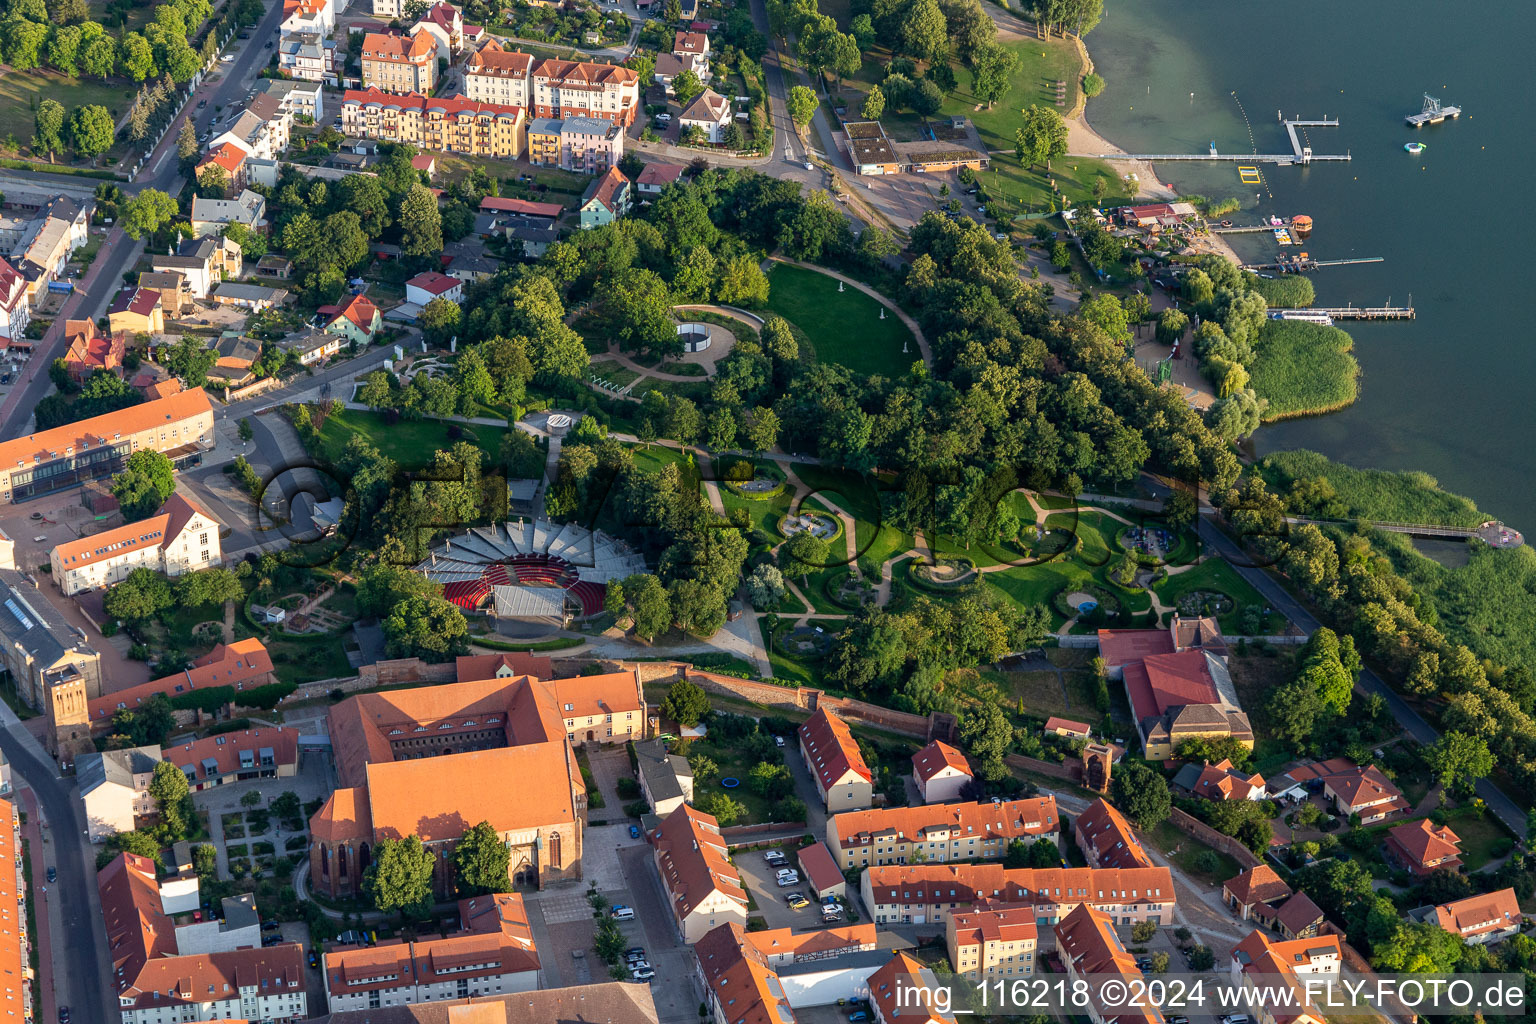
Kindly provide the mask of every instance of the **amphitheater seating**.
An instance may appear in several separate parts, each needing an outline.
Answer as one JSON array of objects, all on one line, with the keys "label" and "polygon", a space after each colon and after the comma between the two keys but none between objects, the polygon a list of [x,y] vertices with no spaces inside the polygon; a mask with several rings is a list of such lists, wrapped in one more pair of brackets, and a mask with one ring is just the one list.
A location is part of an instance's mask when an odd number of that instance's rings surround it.
[{"label": "amphitheater seating", "polygon": [[581,605],[581,613],[583,617],[595,615],[603,611],[607,585],[581,581],[569,588],[569,592],[577,598]]},{"label": "amphitheater seating", "polygon": [[467,611],[478,608],[491,594],[491,585],[483,578],[476,580],[453,582],[444,585],[444,598]]}]

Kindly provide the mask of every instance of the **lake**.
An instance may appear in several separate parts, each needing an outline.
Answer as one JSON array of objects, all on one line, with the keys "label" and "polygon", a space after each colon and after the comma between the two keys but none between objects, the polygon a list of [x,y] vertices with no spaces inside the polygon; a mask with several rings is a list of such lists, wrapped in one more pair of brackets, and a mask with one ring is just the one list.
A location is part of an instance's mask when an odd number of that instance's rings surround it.
[{"label": "lake", "polygon": [[[1341,322],[1354,337],[1363,372],[1360,400],[1345,412],[1262,427],[1255,441],[1259,453],[1304,446],[1359,466],[1424,470],[1518,528],[1536,529],[1536,445],[1530,444],[1536,412],[1528,390],[1536,376],[1536,348],[1517,297],[1532,285],[1523,258],[1522,174],[1536,167],[1532,106],[1536,76],[1528,42],[1536,36],[1536,7],[1500,1],[1468,8],[1420,0],[1266,3],[1211,0],[1146,3],[1107,0],[1105,19],[1085,40],[1107,90],[1088,105],[1089,122],[1128,152],[1205,153],[1214,140],[1220,152],[1288,152],[1289,142],[1277,116],[1340,119],[1341,127],[1308,129],[1314,153],[1350,153],[1351,163],[1262,167],[1264,187],[1241,185],[1234,164],[1161,163],[1157,171],[1180,191],[1245,200],[1236,223],[1254,223],[1256,216],[1310,214],[1316,226],[1303,248],[1318,260],[1381,255],[1385,263],[1323,269],[1313,275],[1318,305],[1415,305],[1417,321],[1379,324]],[[1461,119],[1414,131],[1403,116],[1419,112],[1426,92],[1463,108]],[[1279,247],[1259,236],[1235,236],[1242,257],[1274,256]],[[1420,156],[1406,154],[1402,144],[1417,140],[1428,146]]]}]

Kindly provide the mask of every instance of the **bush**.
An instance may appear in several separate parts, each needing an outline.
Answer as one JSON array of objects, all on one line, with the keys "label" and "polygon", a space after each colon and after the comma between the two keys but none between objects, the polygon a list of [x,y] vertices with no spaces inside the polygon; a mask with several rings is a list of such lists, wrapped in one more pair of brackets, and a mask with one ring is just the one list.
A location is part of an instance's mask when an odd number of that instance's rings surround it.
[{"label": "bush", "polygon": [[651,812],[647,802],[643,800],[638,800],[624,805],[623,810],[626,815],[632,817],[641,817]]},{"label": "bush", "polygon": [[635,779],[628,777],[622,777],[617,780],[616,787],[619,796],[624,799],[631,800],[640,796],[641,792],[639,784]]},{"label": "bush", "polygon": [[1092,98],[1098,96],[1103,92],[1106,84],[1104,79],[1096,73],[1090,73],[1083,77],[1082,86],[1085,97]]}]

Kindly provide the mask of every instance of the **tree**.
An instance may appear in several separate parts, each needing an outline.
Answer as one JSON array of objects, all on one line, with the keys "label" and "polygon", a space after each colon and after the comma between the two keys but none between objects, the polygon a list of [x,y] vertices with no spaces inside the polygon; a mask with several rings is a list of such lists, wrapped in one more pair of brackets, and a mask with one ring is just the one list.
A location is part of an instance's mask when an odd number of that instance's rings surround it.
[{"label": "tree", "polygon": [[45,149],[52,163],[55,152],[63,148],[64,144],[63,136],[66,120],[65,109],[58,101],[51,99],[42,99],[34,115],[34,149]]},{"label": "tree", "polygon": [[218,359],[216,350],[207,347],[199,337],[192,335],[184,335],[177,344],[161,351],[159,361],[168,372],[180,378],[188,388],[200,388],[206,383],[207,373]]},{"label": "tree", "polygon": [[[178,200],[166,193],[155,188],[147,188],[120,206],[120,224],[127,235],[136,240],[147,234],[153,234],[163,226],[172,223],[180,213]],[[210,164],[222,173],[223,169]]]},{"label": "tree", "polygon": [[1163,776],[1145,764],[1131,763],[1117,769],[1111,778],[1115,804],[1135,827],[1144,831],[1151,829],[1167,818],[1171,807],[1171,798],[1167,783]]},{"label": "tree", "polygon": [[156,512],[175,490],[174,469],[169,459],[159,452],[149,449],[142,449],[130,455],[123,471],[113,478],[112,492],[119,502],[125,520],[131,522],[146,518]]},{"label": "tree", "polygon": [[898,47],[901,52],[922,61],[932,62],[945,59],[949,48],[949,37],[946,20],[937,0],[912,0],[901,19],[898,35]]},{"label": "tree", "polygon": [[467,651],[467,623],[460,609],[443,598],[413,595],[397,603],[382,623],[389,657],[420,657],[428,661],[443,661]]},{"label": "tree", "polygon": [[802,130],[807,127],[813,118],[819,104],[816,94],[808,87],[797,84],[790,89],[786,99],[786,108],[796,126]]},{"label": "tree", "polygon": [[220,567],[212,567],[184,574],[174,581],[173,590],[177,604],[185,608],[205,607],[241,599],[244,595],[244,588],[233,570]]},{"label": "tree", "polygon": [[756,794],[769,799],[777,800],[789,795],[794,791],[794,780],[788,768],[784,764],[759,761],[748,772],[748,783]]},{"label": "tree", "polygon": [[190,165],[196,158],[201,150],[196,128],[191,118],[186,118],[183,122],[178,134],[177,147],[178,159],[185,165]]},{"label": "tree", "polygon": [[1053,109],[1033,104],[1022,111],[1023,123],[1016,131],[1016,154],[1024,166],[1049,165],[1049,161],[1066,153],[1068,132],[1066,124],[1059,113]]},{"label": "tree", "polygon": [[113,120],[107,109],[99,105],[85,105],[75,109],[70,122],[70,136],[73,147],[81,157],[90,160],[107,151],[113,143],[115,134]]},{"label": "tree", "polygon": [[144,620],[171,606],[173,599],[170,582],[161,574],[145,566],[132,570],[126,578],[106,592],[103,599],[104,609],[115,618],[130,622]]},{"label": "tree", "polygon": [[1013,743],[1013,729],[1006,713],[997,704],[988,702],[974,705],[960,716],[959,741],[969,754],[979,762],[981,776],[989,782],[997,782],[1009,774],[1004,758]]},{"label": "tree", "polygon": [[110,835],[97,855],[97,869],[101,870],[123,853],[129,853],[150,859],[158,866],[162,865],[161,846],[159,841],[147,833],[135,830]]},{"label": "tree", "polygon": [[424,847],[418,836],[412,835],[401,839],[386,838],[378,842],[374,850],[373,861],[365,871],[362,888],[381,912],[388,913],[398,910],[404,915],[423,917],[430,912],[432,903],[432,881],[436,858],[432,852]]},{"label": "tree", "polygon": [[1188,954],[1188,962],[1192,971],[1201,972],[1211,970],[1215,963],[1215,955],[1209,946],[1201,944],[1192,948]]},{"label": "tree", "polygon": [[468,896],[506,892],[509,888],[510,851],[497,832],[488,821],[482,821],[465,832],[455,847],[454,856],[456,883],[460,896]]},{"label": "tree", "polygon": [[907,104],[915,112],[924,117],[930,117],[937,113],[943,103],[943,95],[938,85],[931,79],[925,77],[915,82],[907,97]]},{"label": "tree", "polygon": [[742,253],[732,257],[725,262],[716,282],[716,300],[721,304],[755,308],[767,303],[769,292],[769,282],[758,261],[747,254]]},{"label": "tree", "polygon": [[673,78],[672,86],[674,95],[679,105],[685,109],[695,98],[703,92],[705,87],[692,69],[685,69]]},{"label": "tree", "polygon": [[722,791],[712,791],[696,802],[695,806],[701,811],[714,817],[721,828],[729,827],[739,821],[741,817],[747,813],[747,807]]},{"label": "tree", "polygon": [[787,575],[799,576],[803,584],[811,573],[820,571],[829,565],[830,550],[826,541],[816,536],[809,529],[797,531],[779,550],[779,565]]},{"label": "tree", "polygon": [[[113,73],[118,61],[118,46],[112,36],[100,35],[83,44],[78,52],[78,64],[80,72],[107,80]],[[149,56],[152,65],[152,55],[149,55],[147,45],[141,37],[132,34],[145,48],[145,55]],[[142,76],[134,81],[143,81]]]},{"label": "tree", "polygon": [[1494,766],[1494,760],[1485,739],[1460,732],[1451,731],[1444,734],[1424,751],[1425,762],[1440,783],[1447,789],[1453,789],[1460,785],[1468,786],[1490,774]]},{"label": "tree", "polygon": [[402,235],[402,251],[407,255],[426,257],[435,257],[441,254],[443,247],[441,217],[436,198],[428,188],[418,182],[409,189],[401,203],[399,213],[399,223]]},{"label": "tree", "polygon": [[748,597],[754,607],[760,611],[770,610],[776,607],[787,591],[782,573],[777,567],[769,563],[758,565],[746,582]]},{"label": "tree", "polygon": [[196,175],[196,185],[198,197],[215,199],[224,198],[229,192],[231,183],[227,171],[220,165],[216,163],[209,163],[201,168]]},{"label": "tree", "polygon": [[624,590],[632,613],[635,634],[648,642],[671,626],[673,619],[668,593],[656,576],[649,574],[639,574],[624,579]]},{"label": "tree", "polygon": [[879,85],[874,85],[867,94],[861,109],[861,116],[867,120],[878,120],[884,112],[885,104],[885,97]]},{"label": "tree", "polygon": [[1372,943],[1372,964],[1379,970],[1400,973],[1448,974],[1455,970],[1466,950],[1466,944],[1460,935],[1447,931],[1432,921],[1410,923],[1399,921],[1389,940]]},{"label": "tree", "polygon": [[200,843],[192,847],[191,854],[194,873],[201,879],[205,878],[212,882],[217,876],[217,852],[216,847],[209,843]]},{"label": "tree", "polygon": [[870,49],[876,38],[876,31],[870,15],[866,13],[854,16],[850,24],[850,29],[856,43],[861,51],[866,51]]},{"label": "tree", "polygon": [[60,25],[53,30],[47,46],[47,62],[71,78],[77,76],[79,49],[83,30],[77,25]]},{"label": "tree", "polygon": [[457,334],[461,324],[462,312],[458,302],[439,296],[427,303],[418,317],[418,321],[428,342],[434,346],[447,347],[451,337]]},{"label": "tree", "polygon": [[989,110],[1006,94],[1013,73],[1017,66],[1018,58],[1015,51],[994,41],[983,42],[972,52],[970,65],[973,77],[973,91],[976,97],[986,103]]},{"label": "tree", "polygon": [[190,820],[195,811],[190,805],[190,789],[186,775],[173,762],[162,760],[155,764],[148,790],[149,795],[156,803],[159,820],[160,835],[166,842],[178,842],[186,837]]},{"label": "tree", "polygon": [[1082,87],[1084,95],[1088,98],[1093,98],[1101,94],[1105,87],[1105,80],[1096,73],[1091,72],[1082,79]]},{"label": "tree", "polygon": [[662,715],[684,727],[694,727],[710,709],[709,697],[698,685],[684,679],[672,684],[660,708]]}]

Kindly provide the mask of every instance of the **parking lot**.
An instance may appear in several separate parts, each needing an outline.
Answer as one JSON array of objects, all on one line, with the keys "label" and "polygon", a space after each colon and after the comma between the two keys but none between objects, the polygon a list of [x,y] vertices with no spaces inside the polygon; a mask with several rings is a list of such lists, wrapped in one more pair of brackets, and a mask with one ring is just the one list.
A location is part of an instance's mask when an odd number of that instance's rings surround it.
[{"label": "parking lot", "polygon": [[[797,932],[848,923],[846,916],[836,922],[824,922],[819,907],[820,901],[801,871],[799,882],[780,888],[776,880],[777,868],[764,860],[764,852],[755,850],[736,853],[734,863],[769,928],[793,927]],[[785,901],[785,896],[798,891],[809,901],[809,905],[798,910],[791,908]],[[790,867],[794,866],[792,857]]]}]

